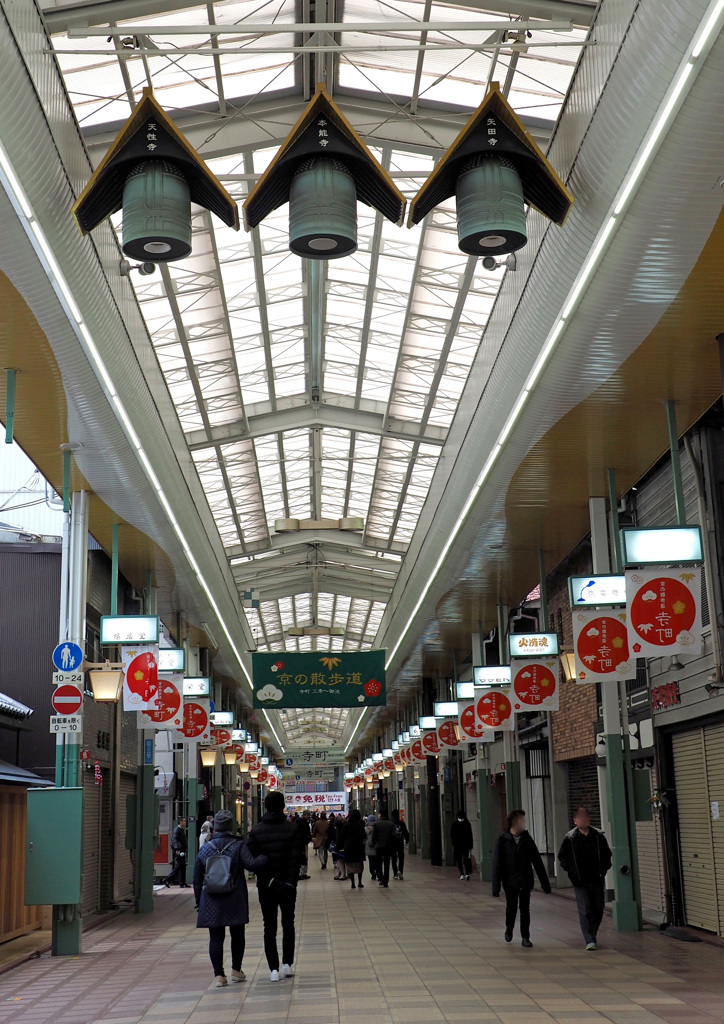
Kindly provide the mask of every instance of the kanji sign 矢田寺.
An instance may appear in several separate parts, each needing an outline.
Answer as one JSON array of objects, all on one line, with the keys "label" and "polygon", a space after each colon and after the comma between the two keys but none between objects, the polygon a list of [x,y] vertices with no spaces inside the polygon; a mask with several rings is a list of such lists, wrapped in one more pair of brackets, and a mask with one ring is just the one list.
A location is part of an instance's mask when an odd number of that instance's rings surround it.
[{"label": "kanji sign \u77e2\u7530\u5bfa", "polygon": [[515,712],[536,709],[551,711],[559,709],[559,678],[560,666],[558,658],[533,660],[529,659],[517,659],[511,662],[511,673],[513,684],[513,692],[509,694]]},{"label": "kanji sign \u77e2\u7530\u5bfa", "polygon": [[317,652],[254,653],[252,657],[254,696],[254,706],[266,708],[350,707],[382,706],[386,705],[385,659],[384,651],[354,652]]},{"label": "kanji sign \u77e2\u7530\u5bfa", "polygon": [[627,613],[623,610],[600,611],[577,609],[572,614],[576,678],[579,683],[593,683],[616,679],[635,679],[635,656],[631,657],[631,648],[627,623]]},{"label": "kanji sign \u77e2\u7530\u5bfa", "polygon": [[651,569],[631,570],[626,572],[627,606],[632,655],[636,657],[654,657],[691,652],[701,638],[701,567],[692,567],[676,569]]}]

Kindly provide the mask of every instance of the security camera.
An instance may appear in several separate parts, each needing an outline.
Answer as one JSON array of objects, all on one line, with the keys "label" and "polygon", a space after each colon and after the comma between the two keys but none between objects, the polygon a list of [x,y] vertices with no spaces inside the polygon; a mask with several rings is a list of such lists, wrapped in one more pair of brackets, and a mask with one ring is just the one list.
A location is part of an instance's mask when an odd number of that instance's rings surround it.
[{"label": "security camera", "polygon": [[493,256],[488,255],[484,257],[482,261],[484,269],[491,271],[497,269],[498,264]]},{"label": "security camera", "polygon": [[707,693],[710,697],[715,697],[719,695],[719,686],[715,683],[711,682],[707,682],[704,688]]},{"label": "security camera", "polygon": [[156,264],[149,261],[137,264],[132,264],[128,259],[121,259],[119,263],[120,273],[122,277],[129,277],[132,271],[138,271],[140,276],[149,276],[155,273],[156,268]]},{"label": "security camera", "polygon": [[138,266],[139,274],[142,276],[148,276],[153,275],[156,269],[156,264],[152,262],[148,261],[143,263]]},{"label": "security camera", "polygon": [[505,261],[505,265],[508,270],[514,272],[517,270],[517,259],[515,253],[511,253],[507,255]]}]

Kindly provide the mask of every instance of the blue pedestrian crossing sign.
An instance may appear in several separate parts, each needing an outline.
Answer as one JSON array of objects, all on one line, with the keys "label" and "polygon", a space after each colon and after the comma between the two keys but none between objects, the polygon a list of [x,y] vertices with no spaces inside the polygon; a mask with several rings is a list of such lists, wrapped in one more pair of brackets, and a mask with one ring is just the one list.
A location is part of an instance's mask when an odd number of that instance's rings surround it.
[{"label": "blue pedestrian crossing sign", "polygon": [[80,645],[67,641],[57,645],[53,652],[52,659],[55,668],[60,672],[79,671],[84,659]]}]

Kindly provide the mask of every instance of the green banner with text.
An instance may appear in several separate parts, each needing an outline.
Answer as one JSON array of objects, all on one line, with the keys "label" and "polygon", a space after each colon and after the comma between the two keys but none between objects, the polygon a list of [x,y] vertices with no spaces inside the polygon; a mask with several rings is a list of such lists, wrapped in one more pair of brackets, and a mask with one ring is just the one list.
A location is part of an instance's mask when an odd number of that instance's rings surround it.
[{"label": "green banner with text", "polygon": [[386,705],[385,651],[377,650],[366,652],[314,652],[252,653],[254,707],[259,708],[359,707]]}]

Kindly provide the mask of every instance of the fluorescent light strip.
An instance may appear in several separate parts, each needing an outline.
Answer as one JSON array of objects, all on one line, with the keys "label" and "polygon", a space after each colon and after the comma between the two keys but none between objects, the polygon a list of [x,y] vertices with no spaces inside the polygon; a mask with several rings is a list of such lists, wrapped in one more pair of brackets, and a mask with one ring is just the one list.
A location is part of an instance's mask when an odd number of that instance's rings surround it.
[{"label": "fluorescent light strip", "polygon": [[367,711],[367,707],[361,711],[357,723],[355,727],[348,743],[345,749],[345,755],[348,753],[352,745],[361,725],[363,719]]},{"label": "fluorescent light strip", "polygon": [[[253,690],[252,681],[235,641],[225,622],[211,590],[200,570],[163,490],[124,405],[118,394],[108,371],[87,325],[83,319],[72,292],[62,272],[44,232],[34,215],[32,208],[4,148],[0,145],[0,176],[4,188],[15,208],[20,220],[58,295],[64,305],[76,332],[110,399],[126,435],[138,454],[139,460],[180,542],[186,557],[200,584],[240,666],[249,688]],[[273,727],[269,724],[279,742]]]},{"label": "fluorescent light strip", "polygon": [[279,746],[282,753],[285,753],[285,747],[281,742],[276,732],[266,711],[267,710],[263,710],[264,717],[265,717],[270,728]]},{"label": "fluorescent light strip", "polygon": [[724,0],[715,0],[710,7],[683,66],[679,65],[678,76],[665,97],[640,151],[615,200],[608,220],[598,236],[566,300],[563,310],[534,363],[528,378],[505,423],[481,472],[468,497],[404,627],[386,659],[386,670],[390,666],[432,586],[441,567],[500,452],[566,326],[566,322],[579,300],[609,242],[618,217],[640,181],[656,144],[662,136],[677,103],[705,46],[713,37],[719,21],[724,13]]}]

